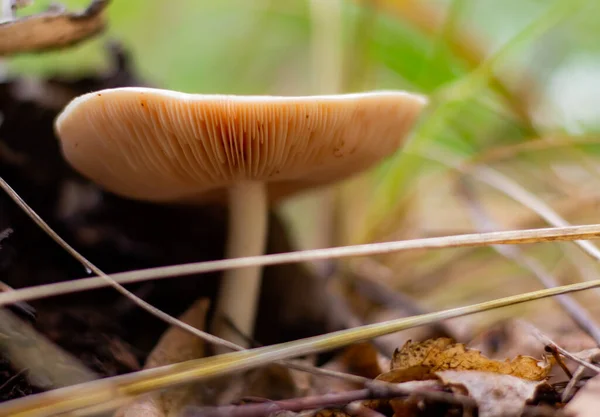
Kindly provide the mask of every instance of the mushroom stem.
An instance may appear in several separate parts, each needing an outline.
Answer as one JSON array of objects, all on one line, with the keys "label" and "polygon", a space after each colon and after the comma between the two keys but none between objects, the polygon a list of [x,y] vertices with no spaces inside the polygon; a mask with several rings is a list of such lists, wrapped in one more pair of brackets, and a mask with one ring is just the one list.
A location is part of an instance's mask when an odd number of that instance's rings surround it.
[{"label": "mushroom stem", "polygon": [[15,19],[15,10],[19,4],[16,0],[0,0],[0,24],[9,22]]},{"label": "mushroom stem", "polygon": [[[229,188],[229,211],[228,238],[226,250],[226,258],[233,258],[260,255],[264,253],[266,241],[268,208],[267,203],[267,191],[264,182],[258,181],[242,181],[235,184]],[[252,267],[231,270],[225,272],[223,277],[217,305],[213,331],[217,336],[246,347],[248,343],[222,319],[227,316],[236,328],[243,334],[252,337],[260,289],[262,267]]]}]

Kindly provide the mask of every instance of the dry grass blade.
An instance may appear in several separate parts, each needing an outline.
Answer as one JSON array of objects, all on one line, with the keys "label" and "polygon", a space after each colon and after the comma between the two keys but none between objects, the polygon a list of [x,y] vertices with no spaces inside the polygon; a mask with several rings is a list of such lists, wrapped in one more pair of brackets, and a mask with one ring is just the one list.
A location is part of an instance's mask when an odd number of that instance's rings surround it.
[{"label": "dry grass blade", "polygon": [[[205,350],[204,341],[176,327],[172,327],[165,332],[147,358],[143,369],[149,369],[182,361],[194,359],[205,356]],[[114,417],[139,416],[145,416],[166,417],[178,414],[195,393],[186,389],[191,386],[186,386],[175,389],[166,390],[149,396],[145,396],[121,408],[116,412]],[[197,328],[202,328],[205,324],[209,303],[207,299],[199,299],[179,318],[183,321],[189,323]]]},{"label": "dry grass blade", "polygon": [[392,253],[411,250],[419,250],[466,247],[478,247],[509,244],[526,244],[548,242],[571,241],[600,238],[600,224],[589,225],[482,233],[378,243],[329,248],[221,260],[152,268],[115,274],[108,276],[81,279],[71,281],[32,287],[13,291],[8,293],[0,293],[0,305],[100,288],[111,285],[105,278],[108,277],[118,283],[123,284],[155,279],[204,273],[259,265],[268,266],[324,259],[331,259]]},{"label": "dry grass blade", "polygon": [[94,0],[84,11],[77,13],[69,13],[51,10],[43,13],[7,21],[0,24],[0,56],[28,52],[40,51],[68,46],[89,38],[101,32],[105,27],[104,11],[110,0]]},{"label": "dry grass blade", "polygon": [[[484,166],[462,165],[460,161],[454,160],[450,160],[442,149],[429,149],[427,153],[422,156],[446,166],[450,167],[479,181],[485,183],[508,196],[517,202],[530,209],[536,213],[549,224],[558,227],[562,227],[569,226],[569,223],[544,202],[524,188],[501,173],[491,168]],[[590,242],[582,241],[574,242],[593,258],[600,261],[600,250]]]},{"label": "dry grass blade", "polygon": [[[200,330],[164,312],[143,300],[123,287],[89,261],[66,242],[39,217],[32,208],[28,206],[12,188],[0,177],[0,186],[31,218],[43,230],[70,254],[82,264],[93,272],[99,275],[105,285],[110,285],[137,305],[151,314],[174,327],[182,330],[194,336],[198,337],[211,344],[224,347],[234,351],[244,350],[244,348],[226,340],[222,339]],[[301,371],[323,376],[348,380],[357,383],[366,383],[365,379],[357,376],[318,368],[294,362],[286,361],[282,365]],[[10,293],[17,291],[11,289]],[[63,284],[70,284],[68,281]]]},{"label": "dry grass blade", "polygon": [[529,327],[531,333],[542,343],[555,349],[561,354],[570,359],[574,361],[580,365],[585,367],[597,373],[600,373],[600,367],[597,366],[580,358],[564,349],[542,332],[538,329],[532,325],[524,322],[525,326]]},{"label": "dry grass blade", "polygon": [[580,291],[600,286],[600,280],[596,280],[526,293],[448,310],[374,324],[276,345],[184,362],[61,389],[0,404],[0,415],[9,415],[15,417],[39,417],[77,410],[84,413],[86,407],[95,407],[105,404],[113,407],[132,397],[153,391],[194,381],[205,380],[216,377],[255,368],[272,362],[313,353],[327,351],[415,327],[449,319],[576,291]]},{"label": "dry grass blade", "polygon": [[[531,272],[545,288],[557,287],[558,283],[554,278],[537,259],[528,256],[517,247],[511,246],[504,246],[494,245],[493,248],[500,254],[518,264]],[[556,300],[578,325],[585,331],[595,340],[597,344],[600,344],[600,329],[597,324],[582,306],[573,298],[565,295],[564,295],[556,297]],[[481,231],[485,231],[492,230],[497,228],[493,221],[485,211],[480,203],[474,196],[474,192],[467,181],[464,179],[460,183],[460,188],[471,211],[474,222]]]}]

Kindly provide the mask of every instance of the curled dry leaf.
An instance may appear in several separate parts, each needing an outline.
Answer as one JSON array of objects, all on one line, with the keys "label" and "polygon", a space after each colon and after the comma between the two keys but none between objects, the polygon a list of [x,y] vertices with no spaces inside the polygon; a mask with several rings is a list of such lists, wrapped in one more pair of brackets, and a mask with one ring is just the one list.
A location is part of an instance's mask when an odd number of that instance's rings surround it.
[{"label": "curled dry leaf", "polygon": [[[163,335],[146,360],[145,369],[161,366],[198,358],[204,356],[204,341],[197,337],[179,328],[171,327]],[[115,417],[165,417],[178,415],[184,405],[188,404],[195,395],[193,391],[194,385],[187,385],[162,392],[145,396],[123,407],[116,412]],[[198,299],[179,319],[198,329],[204,328],[209,304],[208,299]]]},{"label": "curled dry leaf", "polygon": [[395,352],[393,356],[390,375],[383,374],[378,378],[388,380],[392,375],[394,383],[409,380],[430,379],[427,375],[436,372],[448,370],[474,370],[511,375],[516,377],[534,381],[539,381],[547,378],[551,367],[551,362],[545,359],[541,361],[535,358],[526,356],[518,356],[511,360],[498,361],[487,358],[480,351],[466,348],[465,344],[455,343],[452,339],[446,338],[430,339],[420,343],[406,342],[404,346]]},{"label": "curled dry leaf", "polygon": [[448,370],[435,373],[445,384],[460,391],[464,388],[467,392],[478,404],[478,417],[497,417],[509,415],[520,416],[527,402],[535,397],[537,389],[546,382],[528,380],[509,375],[490,372],[472,371],[461,371]]},{"label": "curled dry leaf", "polygon": [[110,0],[93,0],[84,11],[76,13],[67,12],[53,8],[43,13],[16,19],[0,23],[0,55],[11,55],[19,53],[41,51],[68,46],[89,38],[101,32],[107,26],[103,13]]},{"label": "curled dry leaf", "polygon": [[589,379],[568,404],[565,408],[565,410],[569,416],[576,417],[596,417],[598,414],[598,410],[600,407],[600,375],[593,378]]}]

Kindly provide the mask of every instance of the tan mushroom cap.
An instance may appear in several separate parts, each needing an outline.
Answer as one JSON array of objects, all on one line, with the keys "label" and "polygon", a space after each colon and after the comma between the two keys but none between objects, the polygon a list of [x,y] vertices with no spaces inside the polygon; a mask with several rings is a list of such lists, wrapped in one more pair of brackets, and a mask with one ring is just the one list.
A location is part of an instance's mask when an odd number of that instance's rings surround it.
[{"label": "tan mushroom cap", "polygon": [[198,95],[147,88],[118,88],[89,93],[73,100],[56,120],[56,131],[61,141],[63,154],[74,168],[109,191],[125,197],[158,202],[221,199],[227,187],[237,181],[254,180],[267,182],[270,199],[275,200],[296,191],[338,181],[373,166],[398,149],[415,121],[426,101],[423,97],[403,92],[378,92],[325,96],[289,97],[258,96]]}]

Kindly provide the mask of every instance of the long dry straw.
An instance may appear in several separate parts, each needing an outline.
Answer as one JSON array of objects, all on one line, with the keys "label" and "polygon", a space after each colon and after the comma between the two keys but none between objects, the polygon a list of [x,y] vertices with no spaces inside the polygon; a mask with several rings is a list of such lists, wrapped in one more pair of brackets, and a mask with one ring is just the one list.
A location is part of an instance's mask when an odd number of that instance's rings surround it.
[{"label": "long dry straw", "polygon": [[[600,224],[551,228],[546,228],[471,234],[358,245],[301,251],[185,264],[152,268],[108,275],[113,280],[121,284],[125,284],[148,280],[205,273],[252,266],[265,266],[305,262],[314,260],[364,256],[399,252],[411,250],[419,250],[464,247],[481,247],[502,244],[522,244],[593,239],[600,238]],[[111,285],[105,278],[91,277],[26,288],[0,294],[0,306],[18,302],[100,288]]]},{"label": "long dry straw", "polygon": [[0,405],[0,416],[27,417],[42,417],[76,410],[80,410],[78,415],[85,415],[85,407],[97,407],[103,405],[106,409],[114,408],[128,399],[148,392],[194,381],[200,381],[258,367],[276,361],[312,353],[327,351],[399,331],[444,320],[450,319],[498,308],[600,286],[599,280],[536,291],[453,309],[353,328],[328,334],[261,348],[194,360],[147,370],[135,373],[65,388],[12,401]]}]

